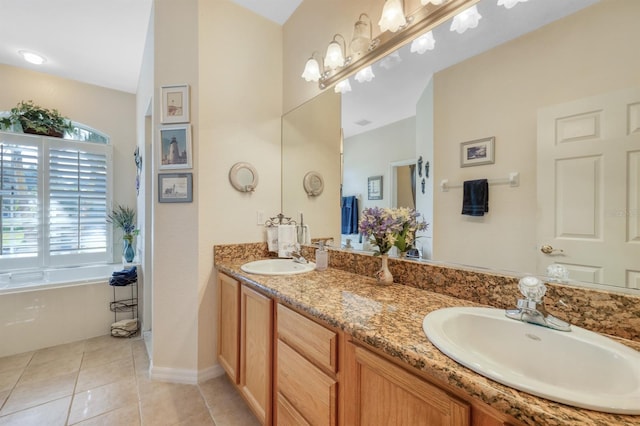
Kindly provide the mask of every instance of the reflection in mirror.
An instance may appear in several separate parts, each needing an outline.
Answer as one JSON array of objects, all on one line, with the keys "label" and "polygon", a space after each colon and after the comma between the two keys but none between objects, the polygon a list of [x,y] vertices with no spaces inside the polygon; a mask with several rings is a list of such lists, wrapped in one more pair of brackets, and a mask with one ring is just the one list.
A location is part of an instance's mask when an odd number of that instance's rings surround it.
[{"label": "reflection in mirror", "polygon": [[[422,65],[404,49],[399,50],[400,62],[390,69],[374,65],[375,80],[370,84],[353,83],[353,91],[343,96],[344,160],[343,195],[362,195],[360,209],[371,205],[390,206],[390,197],[376,202],[366,200],[366,177],[383,174],[386,187],[392,163],[421,157],[431,165],[424,192],[416,192],[416,206],[430,224],[428,233],[417,241],[424,258],[496,270],[545,275],[548,266],[558,264],[568,267],[570,282],[595,283],[629,291],[640,288],[639,256],[640,238],[639,223],[640,153],[640,101],[629,88],[638,87],[640,57],[629,54],[628,43],[640,38],[640,29],[632,17],[640,15],[640,3],[634,0],[586,1],[539,0],[520,4],[509,10],[497,6],[494,0],[480,0],[478,10],[484,17],[477,28],[460,35],[448,31],[448,21],[433,31],[437,48],[422,55]],[[477,178],[503,178],[513,172],[519,172],[520,186],[490,185],[489,212],[481,218],[461,216],[462,188],[440,192],[438,183],[445,178],[454,184]],[[495,136],[495,164],[460,168],[460,143]],[[625,149],[607,157],[618,158],[617,163],[597,160],[606,156],[596,148],[602,138],[595,131],[608,132],[608,114],[594,116],[594,111],[607,111],[612,101],[623,125],[617,145]],[[579,156],[591,160],[571,163],[540,149],[541,140],[562,130],[566,134],[556,145],[595,149]],[[540,224],[543,209],[550,206],[567,207],[551,213],[551,226]],[[606,257],[586,258],[582,254],[597,253],[597,246],[605,246]],[[620,201],[610,201],[610,187],[622,188]],[[627,251],[606,250],[612,237]],[[564,250],[546,254],[539,250],[545,244]],[[620,260],[615,276],[607,274],[612,260]],[[529,33],[514,33],[505,40],[498,37],[513,28]],[[327,216],[339,215],[337,208],[326,204]],[[373,84],[384,80],[382,93],[374,91]],[[603,235],[605,229],[618,229],[616,237]],[[552,159],[541,164],[534,160],[541,155]],[[414,82],[408,91],[401,83]],[[553,182],[542,180],[548,176],[557,177]],[[356,106],[364,101],[371,109]],[[480,42],[488,38],[488,48]],[[283,200],[290,195],[283,190]]]},{"label": "reflection in mirror", "polygon": [[[339,242],[340,222],[337,210],[340,202],[341,166],[340,96],[331,91],[326,91],[311,101],[304,104],[284,115],[282,119],[282,193],[287,195],[282,197],[282,213],[299,221],[303,214],[304,224],[309,226],[311,238],[331,238]],[[310,170],[315,173],[309,175]]]}]

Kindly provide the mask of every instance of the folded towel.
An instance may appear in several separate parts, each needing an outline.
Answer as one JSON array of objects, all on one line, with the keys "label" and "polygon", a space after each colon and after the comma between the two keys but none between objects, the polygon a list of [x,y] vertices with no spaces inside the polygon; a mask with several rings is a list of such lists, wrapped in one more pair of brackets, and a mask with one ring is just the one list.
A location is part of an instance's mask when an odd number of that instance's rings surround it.
[{"label": "folded towel", "polygon": [[109,284],[112,286],[126,286],[133,283],[137,281],[137,268],[138,267],[134,266],[129,269],[124,269],[121,271],[117,271],[113,272],[112,276],[110,279]]},{"label": "folded towel", "polygon": [[489,195],[489,188],[487,179],[479,179],[477,180],[465,181],[463,187],[463,201],[462,214],[473,216],[483,216],[485,212],[489,211],[488,205]]},{"label": "folded towel", "polygon": [[297,239],[296,225],[278,225],[277,229],[278,243],[277,242],[278,250],[278,257],[284,257],[282,258],[291,257],[290,253],[296,249]]},{"label": "folded towel", "polygon": [[275,226],[270,226],[266,228],[266,235],[268,247],[268,251],[271,252],[277,252],[278,250],[278,228]]}]

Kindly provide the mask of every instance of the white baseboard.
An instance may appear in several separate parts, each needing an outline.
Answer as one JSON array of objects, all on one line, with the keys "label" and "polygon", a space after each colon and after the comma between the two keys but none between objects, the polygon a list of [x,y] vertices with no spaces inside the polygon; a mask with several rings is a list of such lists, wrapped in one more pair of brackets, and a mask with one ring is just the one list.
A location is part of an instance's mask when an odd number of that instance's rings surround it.
[{"label": "white baseboard", "polygon": [[221,376],[224,372],[223,368],[218,364],[203,370],[177,369],[164,367],[155,367],[152,361],[148,372],[151,380],[155,380],[175,383],[188,384],[197,384],[216,377]]}]

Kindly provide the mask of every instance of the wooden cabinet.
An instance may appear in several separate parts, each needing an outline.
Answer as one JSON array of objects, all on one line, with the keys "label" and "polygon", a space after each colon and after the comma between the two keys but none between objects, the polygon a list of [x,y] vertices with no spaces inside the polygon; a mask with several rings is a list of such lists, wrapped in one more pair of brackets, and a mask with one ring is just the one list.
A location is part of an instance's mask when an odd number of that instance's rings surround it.
[{"label": "wooden cabinet", "polygon": [[219,326],[218,339],[218,359],[221,365],[225,370],[233,383],[237,384],[239,378],[238,369],[239,365],[240,333],[240,283],[236,280],[229,277],[223,274],[218,274],[218,298],[219,302],[218,321]]},{"label": "wooden cabinet", "polygon": [[273,303],[271,299],[243,285],[241,289],[240,344],[240,365],[239,388],[251,408],[262,424],[271,424],[272,402],[272,379]]},{"label": "wooden cabinet", "polygon": [[387,358],[366,345],[353,340],[349,335],[329,328],[279,303],[275,305],[272,299],[226,275],[219,274],[219,304],[218,359],[262,425],[354,425],[503,426],[520,424],[511,417],[503,414],[485,404],[443,384],[438,383],[398,361]]},{"label": "wooden cabinet", "polygon": [[282,305],[277,304],[277,363],[276,382],[278,403],[276,417],[278,425],[293,424],[326,425],[336,425],[338,421],[338,383],[336,379],[337,367],[337,334]]},{"label": "wooden cabinet", "polygon": [[271,425],[272,415],[273,327],[273,300],[240,283],[236,280],[224,274],[218,274],[218,298],[219,302],[218,329],[218,360],[232,381],[237,387],[260,422],[264,425]]},{"label": "wooden cabinet", "polygon": [[349,343],[355,364],[350,376],[353,380],[350,406],[352,411],[347,423],[351,425],[375,425],[379,424],[416,426],[420,425],[431,426],[466,426],[471,424],[471,408],[470,404],[456,398],[389,361],[365,349]]}]

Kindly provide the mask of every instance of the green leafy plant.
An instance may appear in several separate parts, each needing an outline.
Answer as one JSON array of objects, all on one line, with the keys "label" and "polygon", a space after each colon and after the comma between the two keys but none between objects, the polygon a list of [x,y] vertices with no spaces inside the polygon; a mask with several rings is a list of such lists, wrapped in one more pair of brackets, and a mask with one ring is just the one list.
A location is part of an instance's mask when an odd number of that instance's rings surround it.
[{"label": "green leafy plant", "polygon": [[136,214],[135,210],[126,206],[118,205],[107,217],[107,222],[112,224],[123,231],[124,235],[123,238],[131,242],[134,236],[138,235],[139,231],[136,227],[136,219],[135,221]]},{"label": "green leafy plant", "polygon": [[33,103],[32,100],[19,102],[16,107],[10,109],[10,116],[0,119],[0,123],[3,128],[7,129],[16,124],[19,123],[25,133],[29,133],[57,137],[63,137],[65,132],[72,133],[74,128],[70,120],[62,115],[55,109],[50,110],[39,106]]}]

